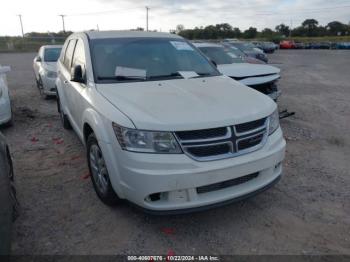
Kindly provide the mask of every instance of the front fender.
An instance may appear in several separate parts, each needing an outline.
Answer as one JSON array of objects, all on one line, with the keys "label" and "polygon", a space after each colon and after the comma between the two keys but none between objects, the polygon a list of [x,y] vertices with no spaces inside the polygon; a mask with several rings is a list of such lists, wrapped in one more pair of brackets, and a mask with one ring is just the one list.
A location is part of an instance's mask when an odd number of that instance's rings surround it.
[{"label": "front fender", "polygon": [[[108,132],[108,128],[105,128],[107,120],[103,118],[100,114],[91,108],[89,108],[84,111],[82,119],[82,126],[84,131],[84,127],[87,123],[93,130],[95,134],[98,141],[102,141],[106,143],[110,143],[110,135]],[[86,141],[87,137],[84,137],[83,138],[84,146]],[[112,129],[112,124],[110,128]],[[83,135],[84,136],[84,132]]]}]

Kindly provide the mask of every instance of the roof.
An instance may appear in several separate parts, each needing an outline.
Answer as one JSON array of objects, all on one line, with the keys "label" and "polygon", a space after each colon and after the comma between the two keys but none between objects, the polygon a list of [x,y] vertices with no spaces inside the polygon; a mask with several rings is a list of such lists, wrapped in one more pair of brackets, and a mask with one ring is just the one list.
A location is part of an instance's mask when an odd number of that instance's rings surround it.
[{"label": "roof", "polygon": [[200,43],[193,43],[193,45],[199,48],[204,47],[223,47],[222,45],[215,43],[204,42]]},{"label": "roof", "polygon": [[92,39],[114,38],[121,38],[140,37],[161,38],[177,38],[181,39],[183,38],[175,34],[156,32],[135,31],[86,31],[85,33]]}]

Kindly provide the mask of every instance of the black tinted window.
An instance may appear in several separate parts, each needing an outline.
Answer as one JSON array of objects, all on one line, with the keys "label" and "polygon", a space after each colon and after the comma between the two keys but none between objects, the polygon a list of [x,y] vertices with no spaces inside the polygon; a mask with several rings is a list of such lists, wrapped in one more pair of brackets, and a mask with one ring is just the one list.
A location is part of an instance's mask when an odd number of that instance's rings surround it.
[{"label": "black tinted window", "polygon": [[58,59],[60,55],[61,49],[62,48],[46,48],[44,52],[44,61],[47,62],[56,62]]},{"label": "black tinted window", "polygon": [[190,71],[200,75],[205,75],[210,76],[219,74],[215,68],[209,63],[207,59],[198,52],[195,48],[185,41],[181,39],[145,38],[115,38],[113,39],[96,39],[91,41],[91,49],[95,74],[98,80],[113,80],[117,81],[118,72],[125,72],[131,76],[139,76],[143,75],[147,79],[156,79],[163,76],[168,76],[179,77],[179,72],[184,71]]}]

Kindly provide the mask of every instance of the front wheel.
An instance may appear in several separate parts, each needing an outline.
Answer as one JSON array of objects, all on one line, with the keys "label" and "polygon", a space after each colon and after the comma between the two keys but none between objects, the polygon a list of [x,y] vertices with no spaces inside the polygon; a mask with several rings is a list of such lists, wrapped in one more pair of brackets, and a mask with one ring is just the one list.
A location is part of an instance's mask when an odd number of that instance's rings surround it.
[{"label": "front wheel", "polygon": [[101,149],[98,144],[98,141],[93,133],[89,135],[87,142],[87,155],[89,170],[91,175],[91,179],[95,190],[97,194],[101,201],[107,205],[112,206],[118,203],[120,200],[119,198],[113,189],[109,178],[109,174],[105,162]]}]

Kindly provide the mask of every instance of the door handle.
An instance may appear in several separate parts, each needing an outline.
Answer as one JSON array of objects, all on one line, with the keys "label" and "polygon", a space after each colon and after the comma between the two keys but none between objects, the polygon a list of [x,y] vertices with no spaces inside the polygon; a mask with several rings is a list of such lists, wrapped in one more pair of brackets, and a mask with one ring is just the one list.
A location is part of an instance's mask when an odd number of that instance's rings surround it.
[{"label": "door handle", "polygon": [[68,84],[68,80],[64,80],[64,84]]}]

